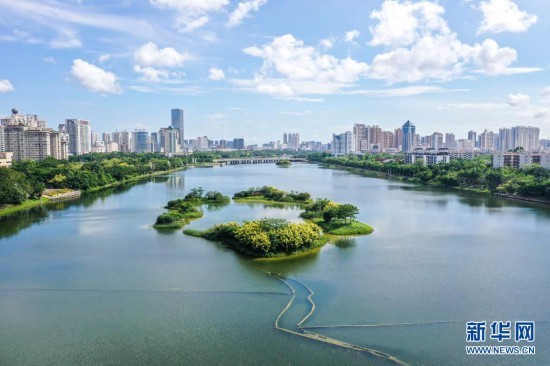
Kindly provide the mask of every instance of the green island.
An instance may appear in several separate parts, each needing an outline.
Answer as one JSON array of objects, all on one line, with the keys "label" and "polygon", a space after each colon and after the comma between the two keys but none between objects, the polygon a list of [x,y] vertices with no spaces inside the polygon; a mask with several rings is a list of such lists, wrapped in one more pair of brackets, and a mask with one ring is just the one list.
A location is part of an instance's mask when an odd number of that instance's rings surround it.
[{"label": "green island", "polygon": [[311,195],[306,192],[293,192],[295,191],[288,192],[269,186],[265,186],[261,187],[252,187],[247,190],[235,193],[232,199],[236,202],[273,203],[284,203],[307,204],[312,203]]},{"label": "green island", "polygon": [[230,203],[230,198],[217,191],[211,191],[204,193],[204,189],[201,187],[194,188],[182,199],[170,200],[165,207],[168,211],[158,216],[153,227],[157,229],[177,229],[181,228],[190,222],[191,220],[201,218],[204,214],[197,206],[208,204],[217,204],[224,205]]},{"label": "green island", "polygon": [[292,165],[291,161],[287,159],[282,159],[277,162],[276,165],[282,167],[288,167]]},{"label": "green island", "polygon": [[[204,238],[208,240],[221,242],[242,255],[258,258],[264,258],[292,256],[319,248],[331,241],[330,235],[338,236],[365,235],[372,233],[373,229],[368,225],[355,220],[359,212],[356,206],[349,204],[339,204],[327,199],[318,199],[313,201],[309,193],[286,192],[272,187],[262,187],[236,193],[235,197],[244,197],[246,202],[248,197],[257,197],[270,203],[274,202],[279,203],[297,202],[302,204],[303,211],[300,215],[307,222],[295,223],[282,219],[266,218],[259,220],[247,221],[242,224],[231,222],[217,225],[204,231],[189,229],[184,230],[184,234]],[[300,197],[300,199],[289,200],[291,197]]]}]

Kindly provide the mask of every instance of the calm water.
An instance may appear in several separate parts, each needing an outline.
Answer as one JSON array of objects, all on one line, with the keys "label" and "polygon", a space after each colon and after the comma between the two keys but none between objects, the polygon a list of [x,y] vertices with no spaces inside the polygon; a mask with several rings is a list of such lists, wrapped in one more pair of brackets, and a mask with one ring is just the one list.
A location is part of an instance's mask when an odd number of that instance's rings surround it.
[{"label": "calm water", "polygon": [[[290,299],[289,289],[282,282],[265,274],[269,270],[303,282],[315,292],[316,311],[305,326],[339,325],[396,324],[391,326],[322,328],[314,331],[336,339],[385,352],[411,364],[437,365],[442,364],[550,364],[550,208],[420,187],[297,163],[289,168],[261,165],[186,170],[126,188],[118,188],[83,197],[78,201],[37,209],[0,219],[0,365],[115,364],[387,364],[371,356],[280,332],[274,328],[274,320]],[[272,185],[285,190],[309,191],[314,196],[357,204],[361,211],[359,219],[374,226],[375,234],[327,245],[318,253],[292,260],[254,261],[240,257],[218,244],[183,235],[180,230],[164,234],[149,228],[165,203],[199,186],[231,195],[250,186]],[[475,320],[536,320],[536,356],[471,357],[465,355],[465,322]],[[233,204],[205,209],[205,216],[188,227],[205,228],[217,223],[267,217],[282,217],[297,221],[299,210],[289,207],[282,208]]]}]

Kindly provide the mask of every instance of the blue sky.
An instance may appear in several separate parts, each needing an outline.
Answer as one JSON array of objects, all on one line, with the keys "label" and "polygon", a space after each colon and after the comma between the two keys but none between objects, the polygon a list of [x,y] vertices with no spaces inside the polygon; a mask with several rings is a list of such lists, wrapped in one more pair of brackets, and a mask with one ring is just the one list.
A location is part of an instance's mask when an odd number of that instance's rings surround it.
[{"label": "blue sky", "polygon": [[7,115],[13,106],[23,113],[39,114],[54,128],[66,118],[90,119],[96,132],[143,128],[153,131],[170,123],[170,108],[185,109],[186,138],[206,135],[213,139],[243,136],[249,144],[281,139],[284,131],[299,132],[303,140],[329,141],[333,132],[349,131],[354,123],[377,124],[390,131],[411,119],[421,135],[437,132],[453,132],[463,139],[468,130],[497,129],[504,126],[533,125],[541,128],[541,137],[550,137],[550,53],[547,39],[550,32],[550,8],[539,0],[442,0],[438,1],[278,0],[99,0],[0,0],[0,115]]}]

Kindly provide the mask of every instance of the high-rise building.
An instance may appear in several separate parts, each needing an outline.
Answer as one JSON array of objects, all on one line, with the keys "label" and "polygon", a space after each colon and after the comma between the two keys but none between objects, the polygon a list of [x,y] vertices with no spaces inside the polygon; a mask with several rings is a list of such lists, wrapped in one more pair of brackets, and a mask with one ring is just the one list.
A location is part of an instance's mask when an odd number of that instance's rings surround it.
[{"label": "high-rise building", "polygon": [[349,154],[353,152],[353,135],[351,131],[347,131],[345,133],[337,135],[333,133],[332,146],[332,154],[337,156],[340,155],[345,155]]},{"label": "high-rise building", "polygon": [[456,150],[458,146],[455,135],[452,133],[446,133],[445,136],[445,147],[448,149],[452,150]]},{"label": "high-rise building", "polygon": [[402,151],[407,152],[411,151],[414,149],[415,145],[415,133],[416,129],[414,124],[413,124],[409,121],[408,121],[402,126],[403,134]]},{"label": "high-rise building", "polygon": [[288,144],[288,136],[286,132],[283,134],[283,144],[286,144],[284,145]]},{"label": "high-rise building", "polygon": [[161,128],[159,131],[160,140],[161,144],[161,150],[166,154],[173,154],[177,153],[181,151],[179,136],[179,131],[175,128],[172,125],[167,128]]},{"label": "high-rise building", "polygon": [[28,158],[28,136],[26,132],[28,128],[23,125],[6,125],[5,128],[5,150],[13,153],[12,160],[18,161],[23,160]]},{"label": "high-rise building", "polygon": [[233,149],[238,150],[243,150],[245,149],[244,138],[234,138],[233,141]]},{"label": "high-rise building", "polygon": [[394,130],[394,144],[395,148],[399,151],[402,151],[403,137],[403,130],[402,128],[398,128]]},{"label": "high-rise building", "polygon": [[539,138],[540,132],[540,128],[534,127],[528,126],[530,127],[522,126],[511,127],[511,133],[512,147],[513,149],[521,147],[526,151],[534,151],[539,149],[540,143]]},{"label": "high-rise building", "polygon": [[500,128],[499,131],[497,142],[496,150],[504,152],[506,152],[511,149],[512,149],[512,139],[511,130],[508,128]]},{"label": "high-rise building", "polygon": [[5,139],[4,126],[0,125],[0,152],[5,152]]},{"label": "high-rise building", "polygon": [[89,121],[77,119],[65,119],[65,129],[69,136],[69,153],[72,155],[78,155],[90,153],[92,151],[91,128],[91,124]]},{"label": "high-rise building", "polygon": [[484,130],[484,132],[480,134],[478,140],[479,140],[479,144],[478,145],[480,150],[485,151],[491,151],[495,150],[495,146],[496,136],[492,131]]},{"label": "high-rise building", "polygon": [[152,132],[150,136],[151,153],[152,152],[160,152],[160,145],[159,134],[156,132]]},{"label": "high-rise building", "polygon": [[457,149],[460,151],[465,151],[470,152],[468,151],[473,151],[475,146],[475,142],[471,140],[467,139],[459,139]]},{"label": "high-rise building", "polygon": [[367,130],[367,126],[364,124],[354,124],[353,129],[353,146],[352,148],[356,151],[365,151],[369,150],[369,144]]},{"label": "high-rise building", "polygon": [[432,135],[431,142],[431,148],[436,149],[440,149],[444,146],[443,139],[443,134],[438,132],[434,132]]},{"label": "high-rise building", "polygon": [[124,152],[129,152],[133,150],[132,139],[132,134],[128,131],[117,131],[113,132],[113,141],[117,143],[119,148],[119,151]]},{"label": "high-rise building", "polygon": [[474,141],[474,147],[479,147],[478,145],[477,132],[472,130],[471,129],[468,133],[468,140],[470,140]]},{"label": "high-rise building", "polygon": [[112,142],[112,134],[110,133],[103,133],[102,136],[102,140],[105,144],[106,145]]},{"label": "high-rise building", "polygon": [[151,150],[149,138],[149,134],[147,131],[143,130],[137,130],[133,132],[132,140],[133,142],[133,151],[138,152],[150,152]]},{"label": "high-rise building", "polygon": [[178,130],[178,139],[179,137],[181,151],[185,151],[184,140],[184,111],[181,109],[172,109],[171,112],[171,126]]}]

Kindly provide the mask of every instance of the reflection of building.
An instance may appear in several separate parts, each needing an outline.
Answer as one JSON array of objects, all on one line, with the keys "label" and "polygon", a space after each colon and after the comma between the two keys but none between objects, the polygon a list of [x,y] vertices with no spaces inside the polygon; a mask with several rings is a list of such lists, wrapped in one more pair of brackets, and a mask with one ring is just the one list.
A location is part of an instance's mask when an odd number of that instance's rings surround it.
[{"label": "reflection of building", "polygon": [[171,175],[166,182],[166,186],[170,188],[177,189],[183,189],[185,186],[185,178],[182,176],[177,176]]}]

